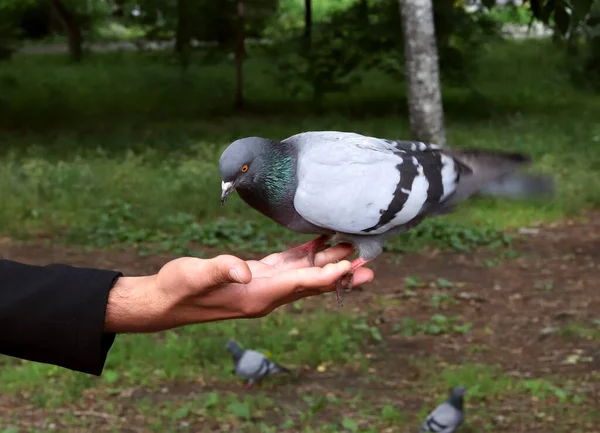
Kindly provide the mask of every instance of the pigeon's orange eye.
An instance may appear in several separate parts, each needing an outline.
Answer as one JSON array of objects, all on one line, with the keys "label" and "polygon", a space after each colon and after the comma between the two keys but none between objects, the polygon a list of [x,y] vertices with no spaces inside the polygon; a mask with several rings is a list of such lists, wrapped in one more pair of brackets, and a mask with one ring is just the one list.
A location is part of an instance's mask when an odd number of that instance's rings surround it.
[{"label": "pigeon's orange eye", "polygon": [[247,172],[248,168],[249,168],[247,164],[244,164],[241,168],[241,172],[243,173]]}]

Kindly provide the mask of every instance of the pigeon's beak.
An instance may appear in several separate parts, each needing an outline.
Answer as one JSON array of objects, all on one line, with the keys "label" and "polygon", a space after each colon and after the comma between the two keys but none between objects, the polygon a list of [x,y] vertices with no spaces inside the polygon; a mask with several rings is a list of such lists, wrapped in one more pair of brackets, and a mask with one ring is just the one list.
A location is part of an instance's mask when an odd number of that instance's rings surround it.
[{"label": "pigeon's beak", "polygon": [[222,186],[221,203],[223,205],[225,205],[225,201],[226,202],[229,195],[235,188],[235,186],[233,182],[222,182]]}]

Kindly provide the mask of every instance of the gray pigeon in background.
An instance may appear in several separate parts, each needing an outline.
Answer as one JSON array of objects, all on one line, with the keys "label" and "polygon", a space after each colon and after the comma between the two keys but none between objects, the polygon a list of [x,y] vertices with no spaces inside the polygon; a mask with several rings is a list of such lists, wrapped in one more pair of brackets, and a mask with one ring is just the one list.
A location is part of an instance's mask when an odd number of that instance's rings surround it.
[{"label": "gray pigeon in background", "polygon": [[454,433],[464,421],[463,401],[463,397],[465,393],[465,388],[460,385],[451,391],[450,396],[447,401],[435,408],[427,417],[419,432]]},{"label": "gray pigeon in background", "polygon": [[[418,225],[427,217],[451,212],[458,203],[476,194],[502,195],[512,197],[535,196],[553,192],[554,183],[546,177],[515,173],[530,163],[530,157],[524,154],[491,150],[442,148],[436,145],[419,142],[382,139],[348,132],[315,131],[298,134],[280,141],[257,137],[244,138],[231,143],[220,156],[219,168],[222,179],[222,205],[233,190],[249,205],[274,221],[297,233],[321,235],[317,238],[288,251],[295,254],[306,256],[313,265],[315,253],[325,248],[327,241],[350,243],[359,251],[359,257],[353,261],[348,285],[351,289],[353,271],[380,255],[386,239]],[[337,300],[341,304],[342,279],[336,286]]]},{"label": "gray pigeon in background", "polygon": [[262,353],[252,350],[244,349],[234,340],[230,338],[225,347],[232,353],[232,357],[235,367],[235,374],[249,380],[244,387],[249,388],[255,383],[268,376],[283,372],[290,373],[289,369],[277,364],[269,359]]}]

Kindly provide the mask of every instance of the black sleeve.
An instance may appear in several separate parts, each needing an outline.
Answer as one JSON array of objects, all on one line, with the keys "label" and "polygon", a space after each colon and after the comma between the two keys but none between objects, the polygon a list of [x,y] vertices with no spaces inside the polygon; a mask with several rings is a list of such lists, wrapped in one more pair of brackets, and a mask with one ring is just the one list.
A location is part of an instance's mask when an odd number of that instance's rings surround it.
[{"label": "black sleeve", "polygon": [[120,272],[96,269],[78,268],[65,265],[33,266],[0,259],[0,353],[18,358],[60,366],[73,370],[100,376],[102,372],[107,355],[114,341],[115,334],[108,334],[103,331],[109,292],[122,274]]}]

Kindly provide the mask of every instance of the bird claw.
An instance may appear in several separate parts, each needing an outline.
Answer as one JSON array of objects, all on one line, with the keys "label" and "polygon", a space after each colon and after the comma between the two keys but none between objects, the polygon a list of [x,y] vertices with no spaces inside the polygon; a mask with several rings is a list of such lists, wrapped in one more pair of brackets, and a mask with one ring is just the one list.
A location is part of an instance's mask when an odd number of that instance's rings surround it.
[{"label": "bird claw", "polygon": [[[352,272],[348,272],[339,279],[336,284],[336,297],[339,307],[343,306],[343,292],[348,292],[352,290],[353,281],[353,277],[354,273]],[[348,279],[345,285],[345,290],[344,287],[344,279]],[[339,260],[336,260],[335,263],[339,263]]]},{"label": "bird claw", "polygon": [[[345,278],[347,278],[346,287],[346,292],[352,291],[353,286],[353,282],[354,272],[359,268],[368,262],[368,261],[359,257],[352,262],[351,270],[345,274],[337,281],[336,286],[336,295],[338,303],[341,307],[343,305],[342,296],[343,286],[343,282]],[[335,263],[339,263],[339,260],[336,260]]]},{"label": "bird claw", "polygon": [[312,248],[308,251],[307,258],[308,262],[311,267],[315,267],[315,261],[314,261],[316,253],[316,248]]},{"label": "bird claw", "polygon": [[340,307],[343,306],[343,302],[342,289],[343,291],[342,284],[342,279],[339,279],[336,284],[336,296],[337,302]]},{"label": "bird claw", "polygon": [[350,272],[346,274],[345,273],[344,278],[348,278],[348,280],[346,286],[346,291],[351,291],[353,287],[353,279],[354,273],[352,272]]}]

